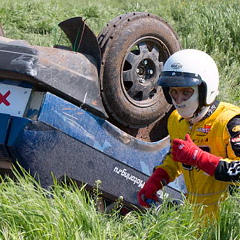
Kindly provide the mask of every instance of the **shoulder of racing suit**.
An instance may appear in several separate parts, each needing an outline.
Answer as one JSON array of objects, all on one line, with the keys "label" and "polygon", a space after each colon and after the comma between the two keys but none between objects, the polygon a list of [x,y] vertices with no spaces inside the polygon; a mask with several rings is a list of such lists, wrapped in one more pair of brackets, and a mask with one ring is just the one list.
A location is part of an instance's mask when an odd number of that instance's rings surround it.
[{"label": "shoulder of racing suit", "polygon": [[[233,181],[235,182],[240,181],[240,158],[239,160],[227,161],[223,161],[225,160],[220,161],[215,171],[215,178],[218,180],[225,181],[229,181],[229,182]],[[228,122],[227,127],[228,131],[230,135],[230,142],[232,149],[237,157],[240,157],[240,115],[237,115],[234,117]]]}]

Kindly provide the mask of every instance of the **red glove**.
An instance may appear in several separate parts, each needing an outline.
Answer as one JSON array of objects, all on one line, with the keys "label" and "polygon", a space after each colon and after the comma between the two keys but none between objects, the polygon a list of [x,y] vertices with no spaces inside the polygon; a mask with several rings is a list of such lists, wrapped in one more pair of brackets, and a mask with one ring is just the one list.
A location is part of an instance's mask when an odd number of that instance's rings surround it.
[{"label": "red glove", "polygon": [[169,176],[167,172],[163,169],[159,168],[157,168],[150,177],[147,181],[144,186],[139,192],[137,198],[138,196],[138,201],[141,206],[146,207],[150,207],[150,204],[146,202],[150,200],[158,201],[158,196],[157,198],[156,192],[162,188],[162,186],[167,185],[165,184],[169,183]]},{"label": "red glove", "polygon": [[216,168],[221,158],[204,151],[194,144],[189,135],[190,134],[186,134],[185,140],[178,139],[174,139],[172,143],[172,150],[173,160],[176,161],[181,162],[188,165],[193,165],[198,167],[210,175],[213,176]]}]

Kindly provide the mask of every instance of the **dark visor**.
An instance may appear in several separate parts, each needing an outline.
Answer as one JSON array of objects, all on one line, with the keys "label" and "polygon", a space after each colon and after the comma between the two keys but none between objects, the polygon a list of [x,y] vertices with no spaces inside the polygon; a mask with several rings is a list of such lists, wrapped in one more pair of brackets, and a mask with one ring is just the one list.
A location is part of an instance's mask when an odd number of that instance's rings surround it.
[{"label": "dark visor", "polygon": [[166,72],[162,72],[159,78],[158,85],[164,87],[189,87],[199,85],[201,85],[202,81],[201,77],[197,74],[181,72],[169,71],[164,71]]}]

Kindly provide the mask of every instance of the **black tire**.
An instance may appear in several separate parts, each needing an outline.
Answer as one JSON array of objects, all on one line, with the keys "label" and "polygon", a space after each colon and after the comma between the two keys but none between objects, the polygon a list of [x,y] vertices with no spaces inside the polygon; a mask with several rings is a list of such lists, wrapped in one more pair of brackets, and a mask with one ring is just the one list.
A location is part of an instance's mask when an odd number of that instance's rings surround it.
[{"label": "black tire", "polygon": [[144,127],[159,119],[161,119],[170,108],[170,106],[166,101],[161,88],[157,84],[158,78],[161,72],[163,64],[170,55],[179,50],[181,47],[178,37],[170,25],[163,19],[153,14],[142,12],[133,12],[121,15],[114,19],[102,30],[98,36],[98,40],[101,51],[102,57],[100,77],[101,83],[101,92],[104,104],[109,115],[122,125],[137,128]]}]

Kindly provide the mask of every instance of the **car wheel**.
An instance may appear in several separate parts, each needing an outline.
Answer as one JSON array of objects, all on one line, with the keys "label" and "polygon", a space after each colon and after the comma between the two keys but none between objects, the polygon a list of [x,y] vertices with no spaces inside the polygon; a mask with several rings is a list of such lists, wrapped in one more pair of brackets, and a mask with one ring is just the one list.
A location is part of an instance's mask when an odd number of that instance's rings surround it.
[{"label": "car wheel", "polygon": [[102,58],[100,75],[101,85],[101,92],[104,104],[108,113],[111,117],[122,125],[134,128],[139,128],[144,127],[165,116],[165,114],[171,107],[166,101],[161,88],[157,83],[164,63],[168,57],[176,51],[180,50],[181,46],[177,35],[171,26],[163,19],[153,14],[142,12],[133,12],[121,15],[112,20],[98,35],[98,41],[101,51]]}]

